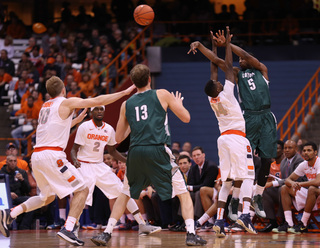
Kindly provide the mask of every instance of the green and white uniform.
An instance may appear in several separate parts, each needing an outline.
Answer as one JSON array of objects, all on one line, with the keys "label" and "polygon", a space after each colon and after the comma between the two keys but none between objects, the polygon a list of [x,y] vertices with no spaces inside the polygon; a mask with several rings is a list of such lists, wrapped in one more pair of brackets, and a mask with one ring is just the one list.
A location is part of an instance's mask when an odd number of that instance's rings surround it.
[{"label": "green and white uniform", "polygon": [[274,158],[276,155],[277,145],[276,141],[277,141],[276,119],[270,109],[271,103],[269,89],[269,81],[265,79],[261,72],[255,69],[247,69],[238,71],[238,89],[240,106],[244,112],[244,116],[246,124],[246,137],[250,142],[252,149],[257,151],[260,157],[267,158]]}]

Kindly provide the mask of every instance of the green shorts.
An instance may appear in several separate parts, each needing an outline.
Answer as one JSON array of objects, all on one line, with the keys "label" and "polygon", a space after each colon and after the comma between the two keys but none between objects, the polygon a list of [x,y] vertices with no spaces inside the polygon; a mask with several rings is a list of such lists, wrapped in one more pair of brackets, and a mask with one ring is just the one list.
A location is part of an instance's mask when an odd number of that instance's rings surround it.
[{"label": "green shorts", "polygon": [[257,111],[246,111],[245,109],[244,117],[246,125],[246,137],[250,142],[252,149],[256,151],[260,157],[265,158],[275,158],[277,150],[277,131],[276,127],[277,125],[275,117],[271,111],[268,108],[267,110]]},{"label": "green shorts", "polygon": [[155,146],[135,146],[129,149],[127,161],[127,174],[128,182],[130,187],[130,191],[131,197],[135,199],[139,199],[140,194],[143,189],[150,185],[154,186],[162,201],[163,200],[167,200],[172,198],[172,172],[171,174],[172,167],[170,163],[170,158],[165,149],[164,145],[159,145]]}]

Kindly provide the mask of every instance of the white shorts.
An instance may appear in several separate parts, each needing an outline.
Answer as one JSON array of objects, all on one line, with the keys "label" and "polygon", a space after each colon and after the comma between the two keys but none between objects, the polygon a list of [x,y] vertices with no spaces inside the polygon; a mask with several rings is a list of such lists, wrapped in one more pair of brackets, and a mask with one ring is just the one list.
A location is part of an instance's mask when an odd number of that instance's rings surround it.
[{"label": "white shorts", "polygon": [[123,185],[121,181],[117,176],[111,169],[109,166],[102,162],[100,163],[89,163],[81,162],[81,167],[78,169],[82,175],[84,179],[85,184],[89,189],[89,193],[86,202],[87,205],[92,206],[92,196],[94,189],[95,185],[103,192],[108,199],[113,199],[118,197],[122,191]]},{"label": "white shorts", "polygon": [[[301,187],[301,189],[296,192],[296,194],[295,198],[292,199],[293,204],[297,211],[303,210],[306,204],[306,201],[308,193],[308,189]],[[313,211],[318,210],[318,209],[320,206],[320,196],[318,196],[316,203],[312,210]]]},{"label": "white shorts", "polygon": [[226,134],[219,137],[217,141],[218,145],[219,161],[219,166],[221,174],[221,180],[225,182],[228,177],[235,180],[254,179],[255,174],[251,147],[249,141],[245,137],[235,134]]},{"label": "white shorts", "polygon": [[79,172],[66,158],[66,154],[62,151],[43,150],[45,151],[35,152],[31,155],[32,167],[37,184],[40,190],[40,196],[42,201],[45,201],[49,196],[56,195],[61,199],[74,192],[82,188],[86,188],[82,176]]}]

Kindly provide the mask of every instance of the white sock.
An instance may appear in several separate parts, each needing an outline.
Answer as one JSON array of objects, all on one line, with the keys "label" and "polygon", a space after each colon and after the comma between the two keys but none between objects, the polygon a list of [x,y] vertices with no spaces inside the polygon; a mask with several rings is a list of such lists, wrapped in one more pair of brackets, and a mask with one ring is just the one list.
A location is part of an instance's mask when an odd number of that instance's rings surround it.
[{"label": "white sock", "polygon": [[212,224],[214,224],[215,219],[214,218],[214,217],[210,218],[209,218],[208,222]]},{"label": "white sock", "polygon": [[256,185],[255,191],[254,195],[262,195],[264,190],[264,187],[262,187],[258,185]]},{"label": "white sock", "polygon": [[224,213],[224,208],[218,208],[217,214],[217,218],[218,220],[223,219]]},{"label": "white sock", "polygon": [[[146,223],[143,217],[144,216],[139,212],[134,215],[133,216],[135,220],[136,220],[138,224],[144,224],[145,226]],[[144,215],[146,215],[145,213]]]},{"label": "white sock", "polygon": [[232,194],[232,198],[237,199],[239,199],[240,192],[240,188],[234,187],[233,190]]},{"label": "white sock", "polygon": [[302,224],[303,222],[304,226],[307,226],[309,218],[310,218],[311,214],[312,213],[308,213],[304,211],[303,214],[302,219],[301,217]]},{"label": "white sock", "polygon": [[103,231],[106,233],[107,233],[111,234],[113,231],[115,224],[116,226],[117,220],[113,218],[109,218],[107,226],[105,230]]},{"label": "white sock", "polygon": [[207,213],[204,213],[198,220],[198,221],[200,224],[201,225],[202,225],[211,218],[210,217]]},{"label": "white sock", "polygon": [[16,218],[16,217],[24,212],[22,207],[23,206],[19,205],[15,207],[11,210],[10,215],[12,218]]},{"label": "white sock", "polygon": [[127,217],[130,221],[134,221],[134,218],[132,214],[130,213],[126,215]]},{"label": "white sock", "polygon": [[125,219],[126,215],[124,213],[120,218],[120,223],[123,224],[125,223]]},{"label": "white sock", "polygon": [[67,217],[66,213],[66,209],[64,208],[59,208],[59,217],[64,220],[66,220],[66,215]]},{"label": "white sock", "polygon": [[195,234],[194,225],[194,220],[192,219],[186,219],[185,222],[187,232]]},{"label": "white sock", "polygon": [[250,207],[251,203],[248,201],[244,201],[243,204],[243,212],[242,210],[243,214],[247,214],[250,213]]},{"label": "white sock", "polygon": [[72,231],[74,227],[74,226],[77,222],[77,219],[71,216],[68,216],[66,221],[65,223],[65,227],[67,231]]},{"label": "white sock", "polygon": [[255,213],[256,212],[250,209],[249,211],[251,220],[252,220],[253,216],[254,218]]},{"label": "white sock", "polygon": [[292,211],[290,210],[288,211],[284,211],[284,213],[285,219],[289,226],[291,227],[293,226]]}]

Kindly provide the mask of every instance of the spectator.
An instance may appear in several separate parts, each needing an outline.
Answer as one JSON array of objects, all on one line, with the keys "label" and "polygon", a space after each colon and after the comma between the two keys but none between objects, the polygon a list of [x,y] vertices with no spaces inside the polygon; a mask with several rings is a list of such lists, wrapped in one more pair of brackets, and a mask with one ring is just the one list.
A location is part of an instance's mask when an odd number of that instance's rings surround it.
[{"label": "spectator", "polygon": [[175,141],[173,142],[172,142],[171,146],[171,150],[175,149],[176,150],[180,151],[180,142],[176,141]]},{"label": "spectator", "polygon": [[23,79],[19,79],[17,83],[18,83],[18,87],[15,91],[15,93],[13,99],[13,103],[17,103],[20,104],[22,99],[22,97],[26,92],[28,88],[24,80]]},{"label": "spectator", "polygon": [[[9,183],[11,194],[13,206],[16,206],[26,201],[29,197],[30,187],[26,171],[17,167],[17,157],[14,155],[8,155],[6,161],[7,161],[0,171],[0,173],[5,174],[9,176]],[[22,215],[17,220],[19,230],[31,229],[31,225],[33,220],[33,212],[29,212]]]},{"label": "spectator", "polygon": [[86,97],[93,96],[94,94],[94,84],[92,80],[91,79],[91,74],[89,73],[84,73],[82,76],[82,82],[79,83],[79,88],[80,86],[81,90]]},{"label": "spectator", "polygon": [[21,73],[19,81],[18,79],[15,85],[14,90],[17,90],[19,86],[19,82],[20,80],[24,81],[24,82],[27,88],[29,85],[33,85],[34,84],[34,80],[31,78],[30,77],[27,70],[23,70]]},{"label": "spectator", "polygon": [[72,75],[73,76],[73,80],[71,81],[74,81],[78,83],[80,83],[82,79],[81,73],[79,72],[70,65],[66,65],[65,67],[66,77],[64,81],[64,84],[67,85],[67,81],[66,79],[68,75]]},{"label": "spectator", "polygon": [[18,77],[22,75],[21,74],[23,70],[27,70],[29,72],[30,70],[33,66],[33,64],[30,59],[30,54],[26,52],[24,52],[21,57],[21,59],[18,64],[17,72],[16,73]]},{"label": "spectator", "polygon": [[192,165],[190,157],[186,155],[180,155],[177,160],[177,162],[186,182],[187,183],[188,183],[187,178],[188,178],[188,174],[190,170],[191,165]]},{"label": "spectator", "polygon": [[190,193],[194,203],[194,214],[198,219],[204,213],[203,210],[200,197],[200,188],[204,186],[214,187],[215,181],[218,175],[218,169],[217,165],[213,162],[205,159],[205,154],[201,146],[196,146],[192,151],[192,157],[196,165],[192,165],[188,174],[187,187]]},{"label": "spectator", "polygon": [[[33,49],[36,44],[37,46],[37,42],[35,37],[30,37],[28,41],[28,46],[25,50],[26,53],[30,53]],[[40,46],[39,53],[39,55],[42,56],[43,54],[43,50]]]},{"label": "spectator", "polygon": [[12,59],[14,55],[14,51],[13,40],[11,36],[7,35],[6,35],[4,39],[5,40],[0,39],[0,50],[6,50],[8,54],[8,58],[11,59]]},{"label": "spectator", "polygon": [[34,100],[33,96],[28,96],[27,103],[27,104],[22,106],[20,110],[18,110],[15,114],[15,116],[20,116],[24,118],[25,118],[25,123],[30,123],[32,119],[38,119],[38,117],[40,109],[34,104]]},{"label": "spectator", "polygon": [[24,25],[21,20],[19,20],[18,16],[13,12],[11,12],[9,13],[11,22],[7,27],[7,28],[6,32],[8,36],[9,35],[14,39],[20,39],[25,38],[26,33],[26,29]]},{"label": "spectator", "polygon": [[60,75],[61,69],[56,63],[56,59],[54,57],[50,57],[47,59],[47,63],[44,67],[43,72],[44,73],[48,70],[55,71],[54,74],[59,77],[62,75]]},{"label": "spectator", "polygon": [[5,96],[7,96],[7,93],[8,89],[6,88],[6,84],[9,84],[12,79],[12,76],[9,74],[5,72],[5,68],[4,67],[0,67],[0,105],[3,105],[3,101],[2,97]]},{"label": "spectator", "polygon": [[[16,145],[13,143],[11,142],[6,145],[6,156],[12,155],[17,156],[18,152]],[[28,171],[29,170],[28,165],[28,163],[24,160],[17,158],[17,167],[26,171]],[[0,163],[0,170],[6,163],[6,159],[2,161]]]},{"label": "spectator", "polygon": [[81,92],[80,88],[79,88],[77,83],[73,81],[72,83],[71,81],[70,88],[70,92],[69,90],[66,97],[68,98],[73,97],[77,97],[86,98],[86,96]]},{"label": "spectator", "polygon": [[40,55],[39,50],[40,52],[40,47],[39,45],[35,45],[32,50],[30,54],[30,60],[36,68],[37,69],[40,76],[42,76],[44,65],[44,60],[42,56]]},{"label": "spectator", "polygon": [[0,63],[0,67],[4,67],[6,73],[11,74],[9,75],[14,76],[15,74],[15,69],[14,62],[10,59],[8,58],[8,54],[7,50],[3,49],[1,50]]},{"label": "spectator", "polygon": [[193,150],[192,151],[192,147],[191,142],[188,141],[184,142],[184,143],[182,147],[182,151],[186,151],[190,153],[188,154],[191,154]]}]

